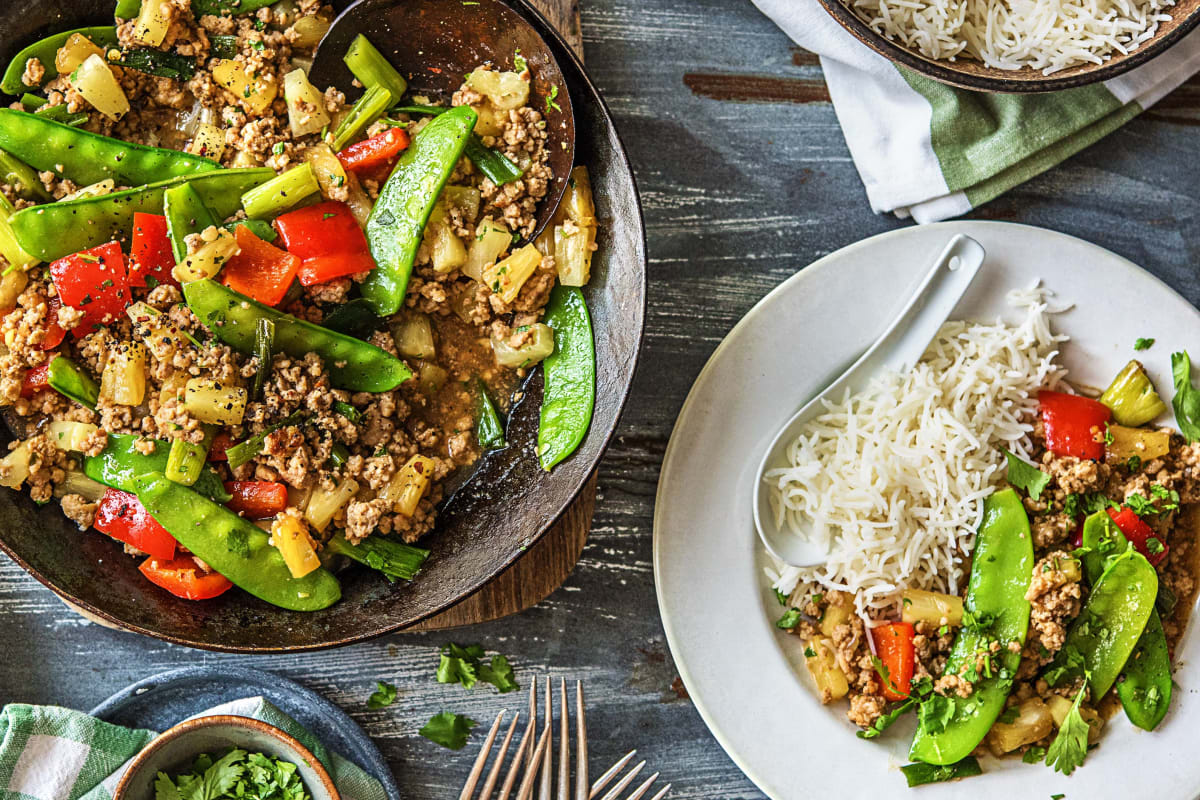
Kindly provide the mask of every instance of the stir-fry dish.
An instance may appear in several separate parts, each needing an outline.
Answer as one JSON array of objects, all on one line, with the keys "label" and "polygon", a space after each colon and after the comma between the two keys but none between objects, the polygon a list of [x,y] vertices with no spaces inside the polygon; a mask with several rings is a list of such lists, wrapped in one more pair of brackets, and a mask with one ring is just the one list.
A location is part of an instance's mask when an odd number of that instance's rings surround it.
[{"label": "stir-fry dish", "polygon": [[[860,436],[876,445],[868,458],[899,461],[863,477],[880,493],[881,506],[846,480],[837,453],[825,456],[827,502],[852,507],[838,522],[806,495],[814,479],[799,461],[768,476],[792,513],[812,513],[852,538],[851,546],[869,551],[858,563],[837,560],[815,571],[787,567],[771,575],[784,611],[776,626],[803,639],[803,660],[823,703],[845,702],[862,739],[876,739],[908,711],[916,712],[917,729],[904,772],[910,786],[980,774],[979,755],[1013,756],[1069,774],[1084,763],[1110,716],[1121,710],[1131,723],[1150,732],[1162,721],[1172,703],[1172,659],[1194,599],[1196,518],[1189,505],[1200,501],[1200,394],[1192,386],[1187,352],[1171,355],[1177,431],[1154,424],[1169,411],[1139,360],[1131,360],[1097,399],[1075,392],[1054,362],[1060,337],[1051,336],[1043,301],[1019,328],[949,322],[910,377],[891,376],[819,419],[793,452],[827,452],[826,443],[840,442],[843,459],[863,451]],[[909,459],[926,457],[958,461],[913,479]],[[892,413],[859,431],[860,414],[879,413],[886,406]],[[955,539],[928,532],[941,526],[970,532]],[[916,559],[942,565],[936,575],[913,568]],[[944,542],[952,542],[953,559],[937,560]],[[954,418],[942,410],[965,408],[972,413]],[[1148,351],[1154,340],[1141,339],[1135,349]],[[875,563],[872,547],[887,554]]]},{"label": "stir-fry dish", "polygon": [[[598,228],[586,167],[551,175],[546,130],[560,112],[554,99],[532,93],[529,67],[518,51],[472,71],[445,107],[410,93],[405,79],[363,35],[345,53],[358,98],[310,82],[311,53],[331,24],[332,9],[310,0],[118,0],[115,25],[65,31],[29,45],[10,63],[0,88],[18,99],[0,112],[0,327],[0,401],[17,438],[0,464],[0,485],[27,489],[39,505],[57,499],[70,521],[122,541],[150,582],[192,601],[216,597],[234,585],[282,609],[317,610],[341,598],[336,569],[353,560],[395,579],[413,579],[429,552],[412,545],[432,529],[445,478],[505,444],[505,417],[530,369],[543,363],[545,386],[536,456],[547,471],[576,450],[591,422],[595,368],[591,323],[581,289],[588,281]],[[536,212],[557,180],[569,183],[554,221],[537,231]]]}]

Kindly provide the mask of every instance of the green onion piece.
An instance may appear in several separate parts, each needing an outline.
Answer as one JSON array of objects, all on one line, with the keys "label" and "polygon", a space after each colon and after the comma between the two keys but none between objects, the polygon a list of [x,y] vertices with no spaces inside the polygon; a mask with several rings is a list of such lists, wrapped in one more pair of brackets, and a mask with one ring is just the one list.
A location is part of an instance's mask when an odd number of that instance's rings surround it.
[{"label": "green onion piece", "polygon": [[48,101],[45,99],[29,93],[23,93],[20,99],[21,105],[24,110],[33,112],[45,105]]},{"label": "green onion piece", "polygon": [[476,435],[481,448],[486,451],[506,447],[504,427],[498,413],[489,396],[485,385],[482,380],[476,378],[477,412]]},{"label": "green onion piece", "polygon": [[52,198],[41,182],[36,170],[6,151],[0,149],[0,183],[7,183],[16,187],[18,194],[26,199],[47,201]]},{"label": "green onion piece", "polygon": [[339,442],[335,442],[332,446],[329,458],[329,462],[334,469],[339,468],[349,460],[350,456],[350,452],[344,445]]},{"label": "green onion piece", "polygon": [[334,401],[332,407],[334,411],[356,424],[360,421],[362,415],[358,409],[348,403],[341,401]]},{"label": "green onion piece", "polygon": [[273,321],[264,317],[256,321],[255,333],[254,354],[258,361],[258,368],[254,378],[251,395],[251,399],[261,398],[265,383],[272,369],[272,357],[275,333],[275,326]]},{"label": "green onion piece", "polygon": [[126,20],[134,19],[139,15],[141,7],[142,0],[117,0],[116,8],[114,13],[114,17]]},{"label": "green onion piece", "polygon": [[88,114],[84,112],[71,113],[65,103],[53,106],[44,106],[35,111],[34,114],[41,117],[73,127],[81,125],[87,122],[89,118]]},{"label": "green onion piece", "polygon": [[948,765],[940,766],[919,762],[900,767],[909,787],[913,787],[933,783],[948,781],[982,774],[982,770],[976,758],[972,756],[968,756],[961,760]]},{"label": "green onion piece", "polygon": [[464,153],[486,177],[498,186],[517,180],[523,175],[523,171],[500,151],[486,147],[478,135],[472,132],[464,149]]},{"label": "green onion piece", "polygon": [[275,216],[291,208],[307,197],[320,191],[318,182],[310,164],[306,162],[279,175],[242,195],[242,205],[248,217],[260,219]]},{"label": "green onion piece", "polygon": [[410,105],[406,106],[399,106],[392,109],[393,113],[421,114],[437,116],[451,109],[447,107],[434,106],[426,105]]},{"label": "green onion piece", "polygon": [[205,436],[202,442],[198,444],[179,439],[172,440],[164,473],[168,479],[185,486],[192,486],[197,482],[207,461],[208,452],[215,434],[215,426],[205,426]]},{"label": "green onion piece", "polygon": [[419,572],[430,551],[401,543],[392,538],[375,535],[370,536],[356,545],[350,544],[343,536],[335,535],[325,546],[326,551],[347,557],[383,573],[389,581],[402,580],[412,580]]},{"label": "green onion piece", "polygon": [[108,63],[158,77],[186,81],[194,76],[197,68],[196,59],[175,53],[148,48],[133,48],[122,51],[119,59],[110,59]]},{"label": "green onion piece", "polygon": [[404,94],[407,89],[407,81],[387,60],[364,35],[359,34],[350,45],[344,58],[346,65],[354,75],[365,87],[380,86],[388,90],[392,97],[398,101]]},{"label": "green onion piece", "polygon": [[1121,425],[1131,427],[1139,427],[1151,421],[1166,411],[1166,405],[1156,391],[1149,377],[1145,372],[1139,361],[1132,360],[1122,369],[1098,400],[1112,410],[1114,420]]},{"label": "green onion piece", "polygon": [[247,228],[250,232],[260,239],[267,242],[274,242],[278,234],[271,224],[259,219],[240,219],[224,224],[223,227],[231,232],[236,233],[237,228],[243,226]]},{"label": "green onion piece", "polygon": [[393,100],[391,92],[382,85],[373,85],[355,103],[350,112],[335,129],[332,147],[334,151],[339,151],[354,138],[382,115]]},{"label": "green onion piece", "polygon": [[209,34],[210,48],[210,57],[224,59],[233,59],[237,54],[237,36],[232,34]]},{"label": "green onion piece", "polygon": [[51,361],[48,372],[48,385],[65,396],[95,411],[99,396],[99,387],[94,379],[67,357],[59,355]]},{"label": "green onion piece", "polygon": [[9,217],[15,212],[15,206],[0,192],[0,255],[8,262],[9,266],[4,272],[14,269],[26,269],[38,263],[38,259],[24,250],[20,245],[8,221]]},{"label": "green onion piece", "polygon": [[279,429],[300,424],[307,420],[308,414],[297,410],[283,420],[267,427],[261,432],[227,449],[226,454],[229,467],[235,469],[250,461],[261,452],[268,435]]}]

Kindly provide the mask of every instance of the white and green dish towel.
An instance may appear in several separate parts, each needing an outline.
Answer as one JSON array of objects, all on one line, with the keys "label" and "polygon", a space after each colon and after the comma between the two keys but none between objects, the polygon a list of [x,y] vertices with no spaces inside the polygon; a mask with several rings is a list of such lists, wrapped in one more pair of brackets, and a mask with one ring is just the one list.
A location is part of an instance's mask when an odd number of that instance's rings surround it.
[{"label": "white and green dish towel", "polygon": [[[132,729],[107,723],[81,712],[53,706],[10,704],[0,709],[0,796],[9,800],[109,800],[132,758],[158,735],[153,731]],[[344,800],[388,800],[381,783],[351,762],[325,748],[313,734],[262,697],[251,697],[224,703],[194,716],[230,715],[250,717],[271,724],[298,739],[323,763]]]},{"label": "white and green dish towel", "polygon": [[1112,132],[1174,89],[1200,68],[1200,31],[1192,32],[1166,53],[1110,81],[1058,92],[1023,95],[988,94],[953,88],[891,63],[848,34],[815,0],[753,0],[757,6],[799,45],[819,55],[835,110],[873,209],[926,223],[959,216],[1046,170]]}]

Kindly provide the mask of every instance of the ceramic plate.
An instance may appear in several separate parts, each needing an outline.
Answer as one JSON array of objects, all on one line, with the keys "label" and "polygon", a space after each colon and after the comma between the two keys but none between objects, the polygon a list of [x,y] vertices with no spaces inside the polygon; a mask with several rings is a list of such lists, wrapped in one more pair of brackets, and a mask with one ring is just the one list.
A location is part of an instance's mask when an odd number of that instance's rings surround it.
[{"label": "ceramic plate", "polygon": [[[723,341],[696,380],[676,424],[660,475],[654,529],[654,564],[658,597],[668,641],[687,689],[716,738],[752,781],[773,798],[904,796],[906,782],[897,767],[905,763],[914,722],[910,718],[877,741],[859,740],[842,704],[823,709],[810,687],[798,638],[779,632],[771,625],[781,610],[762,573],[767,559],[755,536],[750,505],[754,470],[777,427],[859,355],[882,330],[951,236],[960,232],[976,238],[988,252],[984,267],[953,316],[962,319],[1019,318],[1004,300],[1007,290],[1040,281],[1074,308],[1054,317],[1055,329],[1071,336],[1060,357],[1076,383],[1104,386],[1132,356],[1136,337],[1157,337],[1157,345],[1139,354],[1160,391],[1171,388],[1169,353],[1189,346],[1200,350],[1200,313],[1170,288],[1134,264],[1087,242],[1046,230],[1004,223],[958,222],[895,231],[843,248],[799,272],[758,303]],[[1200,727],[1200,700],[1186,689],[1200,681],[1199,643],[1190,628],[1179,646],[1176,680],[1185,689],[1176,693],[1171,712],[1154,734],[1138,730],[1117,714],[1084,766],[1069,777],[1015,760],[983,759],[985,776],[919,789],[922,800],[969,795],[975,798],[1051,797],[1091,798],[1111,796],[1112,786],[1128,785],[1134,768],[1139,793],[1166,800],[1190,800],[1200,788],[1200,761],[1194,757],[1193,732]]]}]

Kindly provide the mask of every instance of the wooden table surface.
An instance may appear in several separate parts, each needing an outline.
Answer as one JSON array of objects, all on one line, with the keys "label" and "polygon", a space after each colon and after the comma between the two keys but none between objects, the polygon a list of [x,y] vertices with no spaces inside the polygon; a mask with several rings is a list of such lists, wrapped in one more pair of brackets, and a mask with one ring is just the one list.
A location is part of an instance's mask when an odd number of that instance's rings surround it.
[{"label": "wooden table surface", "polygon": [[[813,259],[862,238],[905,223],[871,214],[813,57],[796,48],[745,0],[588,0],[583,6],[582,28],[588,65],[614,111],[634,163],[645,203],[650,255],[649,315],[643,359],[621,429],[599,472],[600,487],[592,532],[578,567],[561,590],[519,616],[454,632],[455,641],[476,641],[510,656],[523,684],[542,670],[587,680],[594,765],[635,746],[676,785],[672,798],[751,798],[761,796],[713,740],[683,691],[666,650],[655,599],[651,561],[651,513],[661,459],[676,416],[691,383],[724,334],[765,293]],[[10,562],[0,558],[0,700],[88,707],[124,685],[158,671],[189,664],[247,664],[280,672],[313,688],[347,709],[377,741],[413,800],[455,797],[474,752],[444,750],[416,735],[420,725],[438,710],[453,710],[483,720],[512,700],[484,688],[471,691],[435,684],[437,650],[449,634],[400,634],[338,651],[264,658],[216,655],[173,647],[86,624]],[[1200,169],[1194,145],[1200,114],[1200,84],[1193,82],[1117,133],[1059,167],[978,211],[973,216],[1041,225],[1088,239],[1140,263],[1196,303],[1200,296],[1193,265],[1200,251]],[[364,705],[377,679],[400,686],[398,703],[375,712]],[[1153,315],[1153,309],[1121,310],[1118,304],[1097,312]]]}]

